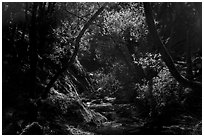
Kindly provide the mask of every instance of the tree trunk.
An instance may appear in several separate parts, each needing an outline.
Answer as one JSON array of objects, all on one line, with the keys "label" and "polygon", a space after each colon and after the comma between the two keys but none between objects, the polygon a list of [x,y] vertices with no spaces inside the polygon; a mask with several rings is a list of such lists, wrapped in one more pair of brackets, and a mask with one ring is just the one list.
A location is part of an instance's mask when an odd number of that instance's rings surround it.
[{"label": "tree trunk", "polygon": [[91,24],[104,9],[106,7],[107,3],[106,3],[94,14],[84,26],[82,30],[80,32],[75,41],[75,49],[73,54],[69,61],[63,68],[58,71],[50,81],[47,86],[42,96],[43,99],[47,98],[48,92],[49,94],[50,89],[58,78],[59,78],[60,75],[67,70],[68,67],[73,64],[78,53],[80,44],[81,37],[82,37],[87,29]]},{"label": "tree trunk", "polygon": [[134,73],[134,71],[133,66],[130,61],[124,53],[119,44],[117,44],[117,43],[111,35],[109,36],[114,43],[116,50],[118,50],[118,51],[121,55],[123,58],[125,62],[128,67],[129,72]]},{"label": "tree trunk", "polygon": [[140,64],[135,63],[133,62],[137,60],[134,60],[138,58],[138,56],[139,52],[134,49],[137,48],[139,45],[139,43],[134,41],[135,40],[131,39],[132,37],[130,33],[131,33],[131,29],[130,27],[126,29],[124,33],[125,41],[125,45],[127,49],[129,54],[128,55],[131,62],[130,63],[132,64],[134,72],[134,81],[137,83],[141,83],[142,81],[142,77],[143,79],[145,75],[142,67]]},{"label": "tree trunk", "polygon": [[156,115],[156,103],[157,105],[155,98],[153,94],[153,78],[149,80],[148,83],[148,91],[147,92],[149,93],[146,93],[150,95],[148,97],[150,108],[150,117],[154,118]]},{"label": "tree trunk", "polygon": [[30,76],[31,76],[30,81],[30,96],[31,98],[35,98],[36,82],[36,74],[37,58],[37,40],[36,31],[37,27],[36,26],[36,21],[37,7],[38,5],[34,1],[32,11],[31,23],[29,35],[30,43],[30,63],[31,67]]},{"label": "tree trunk", "polygon": [[157,47],[155,48],[159,49],[159,51],[161,55],[163,61],[164,61],[172,75],[179,83],[186,87],[189,87],[195,89],[199,89],[200,92],[202,88],[202,84],[199,82],[195,81],[191,81],[188,79],[182,76],[178,71],[175,66],[171,56],[170,55],[166,48],[161,41],[158,35],[154,22],[152,14],[152,12],[151,8],[150,3],[144,3],[144,9],[146,18],[146,22],[148,26],[150,34],[151,34],[154,40],[155,45],[157,45]]}]

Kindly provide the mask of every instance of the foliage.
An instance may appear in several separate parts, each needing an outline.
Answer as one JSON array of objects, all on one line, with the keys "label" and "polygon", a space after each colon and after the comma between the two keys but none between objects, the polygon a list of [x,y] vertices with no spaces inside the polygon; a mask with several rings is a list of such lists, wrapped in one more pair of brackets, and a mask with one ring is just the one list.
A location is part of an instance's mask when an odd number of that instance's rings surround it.
[{"label": "foliage", "polygon": [[159,72],[163,68],[165,64],[163,63],[161,59],[161,55],[156,53],[157,54],[149,53],[145,53],[144,55],[134,62],[134,63],[139,64],[144,68],[150,67],[148,68],[152,69],[155,69],[156,72]]},{"label": "foliage", "polygon": [[[161,59],[159,54],[153,54],[149,53],[148,56],[141,57],[138,62],[139,63],[145,68],[146,67],[150,68],[150,70],[152,69],[157,72],[157,75],[151,78],[152,72],[151,70],[149,74],[148,72],[147,74],[152,80],[152,84],[153,85],[149,85],[149,81],[146,79],[144,79],[144,83],[142,84],[136,84],[135,87],[138,92],[138,96],[137,98],[141,100],[145,100],[149,103],[145,105],[151,105],[151,97],[155,102],[154,106],[156,109],[157,113],[161,113],[161,112],[165,107],[174,103],[180,104],[185,93],[184,90],[175,79],[171,74],[165,64]],[[151,87],[152,86],[152,89],[150,89]]]},{"label": "foliage", "polygon": [[118,35],[119,37],[123,37],[122,36],[121,34],[128,28],[132,28],[132,32],[131,36],[134,36],[136,39],[137,40],[142,36],[146,35],[145,34],[144,29],[145,31],[145,19],[143,15],[143,9],[140,4],[141,3],[129,3],[128,8],[122,8],[118,11],[110,11],[105,14],[104,19],[104,25],[106,29],[105,33],[106,32],[109,32],[107,33]]},{"label": "foliage", "polygon": [[166,105],[166,104],[174,102],[174,103],[179,101],[179,87],[180,87],[178,83],[172,76],[167,68],[165,68],[157,75],[159,76],[153,79],[154,84],[153,87],[153,92],[156,99],[158,103],[158,105]]},{"label": "foliage", "polygon": [[96,93],[94,94],[96,94],[100,97],[111,96],[113,97],[114,96],[116,91],[120,88],[120,82],[118,81],[113,73],[104,74],[102,71],[96,71],[93,75],[93,80],[95,90],[96,88]]}]

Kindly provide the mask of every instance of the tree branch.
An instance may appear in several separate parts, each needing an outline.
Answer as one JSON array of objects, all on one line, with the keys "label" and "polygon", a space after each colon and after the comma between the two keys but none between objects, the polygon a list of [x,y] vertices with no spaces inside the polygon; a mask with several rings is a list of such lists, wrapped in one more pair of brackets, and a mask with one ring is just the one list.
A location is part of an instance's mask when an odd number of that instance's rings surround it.
[{"label": "tree branch", "polygon": [[144,9],[146,18],[146,22],[148,26],[149,30],[150,33],[154,40],[155,45],[157,45],[157,49],[161,49],[159,51],[161,55],[162,59],[165,63],[169,69],[169,70],[174,78],[181,84],[186,87],[189,87],[195,89],[202,89],[202,84],[199,82],[195,81],[191,81],[188,79],[182,76],[178,71],[175,66],[172,58],[166,48],[161,41],[158,35],[153,18],[150,3],[144,3]]}]

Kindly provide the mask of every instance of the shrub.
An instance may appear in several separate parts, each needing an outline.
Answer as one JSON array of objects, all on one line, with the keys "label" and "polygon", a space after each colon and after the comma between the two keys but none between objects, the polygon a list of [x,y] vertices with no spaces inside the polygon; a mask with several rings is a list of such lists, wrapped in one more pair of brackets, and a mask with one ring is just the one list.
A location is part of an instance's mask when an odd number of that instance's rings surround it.
[{"label": "shrub", "polygon": [[115,93],[120,87],[120,83],[116,78],[111,72],[107,74],[104,74],[103,71],[99,70],[94,73],[93,74],[93,78],[94,88],[97,90],[95,90],[97,95],[100,96],[104,96],[105,98],[105,94],[107,96],[113,96]]},{"label": "shrub", "polygon": [[[152,78],[153,79],[143,79],[144,83],[142,84],[136,84],[135,87],[137,89],[138,93],[138,98],[141,100],[154,100],[154,106],[156,109],[156,111],[161,111],[165,106],[176,103],[179,103],[181,95],[181,93],[180,93],[183,88],[181,88],[179,84],[171,74],[168,69],[166,65],[162,61],[160,57],[160,55],[156,54],[147,53],[147,54],[140,58],[136,63],[141,64],[143,68],[148,68],[152,69],[157,72],[157,75]],[[148,84],[150,80],[152,80],[152,85],[150,85]],[[152,105],[151,102],[149,102],[149,105]],[[152,88],[152,91],[150,91],[151,89],[149,88]],[[147,74],[148,76],[151,74]]]}]

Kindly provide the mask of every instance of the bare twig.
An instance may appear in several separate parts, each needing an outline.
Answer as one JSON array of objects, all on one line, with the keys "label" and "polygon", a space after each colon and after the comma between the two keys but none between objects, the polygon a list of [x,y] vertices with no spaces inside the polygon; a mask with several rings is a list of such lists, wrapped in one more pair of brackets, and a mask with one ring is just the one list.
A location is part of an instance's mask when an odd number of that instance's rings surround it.
[{"label": "bare twig", "polygon": [[[67,10],[65,11],[68,12],[68,13],[73,15],[74,16],[79,18],[87,22],[87,17],[86,19],[83,17],[77,15]],[[97,26],[101,28],[102,26],[99,25],[93,22],[92,23],[92,24]]]},{"label": "bare twig", "polygon": [[76,14],[71,12],[66,9],[64,10],[70,14],[72,14],[72,15],[81,19],[85,21],[87,21],[87,20],[80,16],[76,15]]}]

